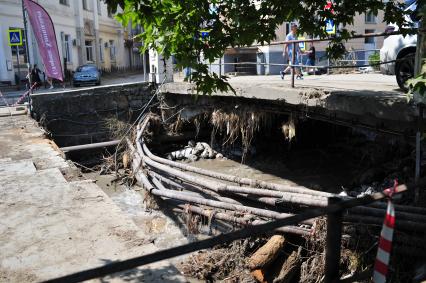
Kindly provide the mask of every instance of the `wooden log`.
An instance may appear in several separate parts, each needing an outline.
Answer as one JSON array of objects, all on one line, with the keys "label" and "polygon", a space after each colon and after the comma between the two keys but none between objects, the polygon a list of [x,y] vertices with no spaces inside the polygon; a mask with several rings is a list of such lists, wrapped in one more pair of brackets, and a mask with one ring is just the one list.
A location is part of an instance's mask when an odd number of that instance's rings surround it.
[{"label": "wooden log", "polygon": [[285,244],[285,240],[284,236],[280,235],[273,235],[268,241],[268,242],[261,247],[250,257],[249,262],[249,269],[254,270],[266,267],[274,261]]},{"label": "wooden log", "polygon": [[[180,169],[223,180],[229,181],[234,183],[274,190],[285,192],[292,192],[302,194],[314,195],[326,197],[331,197],[336,195],[334,194],[312,190],[305,187],[296,186],[290,186],[265,182],[248,178],[241,178],[236,176],[214,172],[207,170],[168,160],[154,155],[146,147],[148,156],[157,161]],[[414,213],[426,214],[426,208],[408,206],[404,205],[395,205],[396,210]],[[136,141],[138,143],[145,129],[149,122],[150,117],[146,117],[138,128],[138,131]],[[381,208],[386,210],[386,204],[384,203],[377,202],[368,205],[377,208]]]},{"label": "wooden log", "polygon": [[139,155],[142,157],[143,162],[156,169],[179,178],[184,180],[212,190],[216,192],[245,193],[271,197],[272,196],[278,196],[282,201],[287,202],[322,207],[324,207],[328,204],[326,199],[321,199],[306,195],[304,197],[296,193],[291,193],[275,192],[270,190],[266,190],[251,188],[246,188],[234,186],[230,186],[224,183],[216,182],[218,181],[204,179],[198,176],[191,175],[155,161],[149,158],[144,152],[140,143],[136,144]]},{"label": "wooden log", "polygon": [[175,188],[176,188],[178,184],[182,189],[180,189],[180,191],[185,192],[192,192],[196,191],[197,193],[214,200],[217,200],[229,203],[243,205],[242,203],[231,198],[221,196],[221,195],[210,190],[205,189],[191,185],[191,186],[194,190],[189,191],[189,190],[173,181],[169,180],[169,179],[149,170],[148,170],[147,174],[151,176],[153,180],[155,179],[159,180],[163,183],[167,184]]},{"label": "wooden log", "polygon": [[267,283],[266,279],[265,278],[265,274],[263,270],[261,269],[258,269],[251,271],[251,275],[254,277],[257,282],[262,283]]},{"label": "wooden log", "polygon": [[[213,210],[209,209],[203,209],[195,205],[191,205],[189,206],[182,202],[177,201],[172,199],[164,198],[163,200],[167,203],[171,205],[175,206],[181,211],[188,210],[194,213],[207,217],[211,217],[228,222],[238,224],[242,226],[246,226],[255,225],[266,223],[266,221],[257,220],[251,221],[255,216],[251,215],[247,215],[244,217],[235,216],[235,213],[231,214],[230,212],[225,213],[223,212],[216,212],[212,214]],[[307,236],[311,233],[310,229],[298,227],[299,226],[287,226],[285,227],[278,228],[273,231],[280,233],[290,233],[303,236]]]},{"label": "wooden log", "polygon": [[280,271],[277,277],[273,279],[272,283],[289,283],[294,282],[294,278],[296,274],[300,268],[302,262],[301,259],[301,247],[299,247],[298,251],[293,251],[287,259],[282,266]]},{"label": "wooden log", "polygon": [[[345,215],[345,221],[355,223],[371,224],[382,225],[384,219],[379,217],[367,216],[356,215],[350,214],[352,215]],[[396,223],[397,227],[403,229],[403,230],[414,231],[426,231],[426,224],[413,221],[403,220],[401,220]],[[196,179],[194,175],[189,177]],[[273,214],[278,212],[271,212]],[[261,215],[259,216],[263,216],[265,215]]]},{"label": "wooden log", "polygon": [[[333,194],[325,192],[317,191],[300,186],[292,186],[280,184],[275,184],[262,181],[225,174],[191,166],[156,156],[144,145],[144,150],[149,158],[160,163],[164,164],[187,171],[211,177],[218,179],[235,183],[240,184],[267,189],[285,192],[290,192],[302,194],[306,194],[327,197],[333,196]],[[139,137],[143,136],[140,133]],[[135,141],[138,142],[139,138]],[[142,131],[143,129],[139,130]]]},{"label": "wooden log", "polygon": [[[218,208],[235,211],[239,211],[244,213],[248,213],[260,216],[269,218],[276,219],[284,218],[292,216],[293,214],[280,213],[273,211],[246,206],[228,203],[196,197],[184,194],[181,194],[177,191],[165,189],[160,190],[156,189],[150,189],[150,187],[147,187],[150,192],[155,195],[184,201],[197,204]],[[312,220],[303,221],[304,224],[312,225]],[[137,174],[140,175],[145,175],[143,174]]]},{"label": "wooden log", "polygon": [[[137,180],[147,191],[155,195],[184,201],[218,208],[246,213],[250,213],[256,215],[269,218],[284,218],[292,216],[292,214],[278,213],[278,212],[255,208],[247,206],[240,205],[227,203],[219,201],[210,200],[183,194],[181,194],[177,191],[170,190],[163,188],[160,190],[155,188],[150,181],[146,175],[139,171],[137,165],[136,159],[133,164],[135,172],[134,173]],[[309,225],[313,224],[312,220],[307,220],[302,222]]]},{"label": "wooden log", "polygon": [[[234,205],[226,203],[204,199],[186,195],[179,195],[177,191],[173,191],[162,188],[161,190],[154,187],[146,175],[139,171],[135,173],[136,180],[148,191],[154,195],[158,196],[163,197],[185,201],[193,203],[201,204],[213,207],[223,208],[235,211],[242,211],[238,209],[234,209],[231,207],[238,207],[238,205]],[[304,231],[299,231],[298,227],[293,227],[284,227],[278,228],[286,232],[300,234],[305,234]],[[310,223],[310,220],[309,220],[303,222],[307,222]],[[260,210],[254,209],[258,212]],[[134,162],[134,166],[135,164],[138,162]]]},{"label": "wooden log", "polygon": [[[271,213],[276,216],[280,217],[284,217],[291,216],[291,214],[280,213],[266,210],[242,206],[233,204],[216,202],[211,200],[207,200],[184,195],[178,196],[169,193],[170,190],[165,190],[160,193],[156,192],[152,192],[154,188],[148,179],[147,176],[139,171],[139,160],[135,159],[133,161],[133,168],[135,176],[138,181],[145,189],[154,194],[158,196],[168,197],[173,199],[177,199],[191,202],[197,199],[197,204],[201,204],[213,207],[226,209],[236,211],[247,213],[248,212],[257,215],[261,214],[260,216],[271,218]],[[278,229],[276,231],[293,233],[301,235],[306,235],[306,229],[299,229],[299,227],[289,226],[291,227],[283,227]],[[255,220],[250,224],[256,225],[266,223],[266,221],[260,220]],[[313,224],[313,220],[307,220],[302,222],[311,226]],[[163,195],[168,193],[168,196]],[[243,209],[237,209],[241,207]],[[209,203],[210,205],[206,204]]]},{"label": "wooden log", "polygon": [[[238,204],[243,204],[242,202],[229,198],[223,196],[213,191],[205,189],[192,183],[188,183],[180,179],[177,179],[172,176],[165,176],[151,170],[147,170],[147,174],[151,176],[155,177],[162,182],[174,187],[182,191],[189,189],[193,189],[197,191],[202,191],[202,192],[212,196],[213,198],[222,199],[220,198],[227,199],[226,203],[227,202]],[[272,206],[277,206],[282,202],[280,198],[266,197],[260,197],[252,195],[244,194],[235,194],[235,196],[246,198],[249,200],[258,202]]]}]

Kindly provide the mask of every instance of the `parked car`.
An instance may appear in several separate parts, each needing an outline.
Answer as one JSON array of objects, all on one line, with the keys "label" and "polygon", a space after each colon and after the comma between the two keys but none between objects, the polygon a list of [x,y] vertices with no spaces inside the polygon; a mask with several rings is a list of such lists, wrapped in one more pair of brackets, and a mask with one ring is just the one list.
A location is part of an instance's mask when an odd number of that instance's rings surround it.
[{"label": "parked car", "polygon": [[[399,86],[402,90],[407,90],[407,81],[414,76],[414,70],[417,39],[417,35],[409,35],[405,36],[401,35],[391,35],[385,38],[383,46],[380,52],[380,61],[383,62],[398,60],[395,62],[380,65],[381,73],[389,75],[396,75],[396,79]],[[406,11],[411,11],[407,20],[414,23],[414,27],[418,28],[418,21],[419,21],[416,10],[417,10],[417,5],[415,1],[408,1]],[[395,24],[391,24],[386,27],[386,32],[398,31],[399,27]]]},{"label": "parked car", "polygon": [[95,65],[87,64],[88,65],[83,65],[78,67],[74,73],[73,76],[73,86],[88,85],[90,84],[99,85],[101,84],[101,74],[97,67]]}]

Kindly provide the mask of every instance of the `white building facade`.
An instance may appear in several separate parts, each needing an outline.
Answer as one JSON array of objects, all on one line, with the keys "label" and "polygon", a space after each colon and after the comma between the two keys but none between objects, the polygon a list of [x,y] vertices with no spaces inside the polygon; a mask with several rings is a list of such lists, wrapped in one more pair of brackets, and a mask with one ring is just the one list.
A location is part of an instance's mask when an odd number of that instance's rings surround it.
[{"label": "white building facade", "polygon": [[[134,30],[121,26],[108,11],[106,4],[100,0],[38,0],[37,3],[44,7],[51,17],[55,28],[56,37],[63,67],[70,71],[74,70],[80,65],[88,63],[96,64],[101,69],[108,70],[118,68],[134,67],[142,64],[142,58],[136,45],[132,43],[131,37],[140,30]],[[21,29],[24,38],[24,25],[21,0],[0,0],[0,82],[8,84],[16,84],[19,75],[20,80],[25,79],[28,60],[26,54],[26,41],[28,41],[29,60],[31,64],[37,64],[40,69],[44,68],[30,24],[27,19],[28,40],[24,40],[24,45],[18,49],[8,44],[8,29]]]}]

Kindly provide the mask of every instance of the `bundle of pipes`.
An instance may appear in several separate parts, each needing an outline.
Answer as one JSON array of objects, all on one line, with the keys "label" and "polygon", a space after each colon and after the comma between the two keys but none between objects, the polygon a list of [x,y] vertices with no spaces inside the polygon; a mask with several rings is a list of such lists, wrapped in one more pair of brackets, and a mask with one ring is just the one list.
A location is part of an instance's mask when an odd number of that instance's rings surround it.
[{"label": "bundle of pipes", "polygon": [[[330,197],[338,197],[334,194],[312,190],[305,187],[270,183],[211,171],[195,167],[156,156],[148,148],[144,142],[143,135],[149,124],[149,116],[138,127],[135,146],[128,139],[128,143],[133,155],[133,171],[138,182],[152,194],[167,200],[175,200],[174,204],[177,208],[189,210],[194,213],[206,216],[213,216],[217,219],[241,225],[248,225],[291,216],[291,213],[283,213],[283,208],[289,208],[288,203],[295,212],[312,207],[326,207]],[[422,233],[426,231],[426,209],[424,208],[396,205],[397,229],[405,231]],[[356,207],[344,213],[344,222],[378,225],[382,225],[386,207],[384,203],[377,203],[373,205]],[[314,220],[311,219],[297,226],[279,228],[281,232],[287,232],[305,235],[309,234]],[[183,205],[190,202],[190,206]]]}]

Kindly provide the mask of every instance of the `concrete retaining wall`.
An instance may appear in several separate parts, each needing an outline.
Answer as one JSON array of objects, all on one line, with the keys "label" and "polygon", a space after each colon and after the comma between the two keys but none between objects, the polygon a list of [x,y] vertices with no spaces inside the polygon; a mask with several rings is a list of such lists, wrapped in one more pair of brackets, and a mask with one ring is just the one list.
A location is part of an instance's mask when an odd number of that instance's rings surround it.
[{"label": "concrete retaining wall", "polygon": [[117,118],[122,121],[131,121],[136,118],[145,104],[151,97],[152,89],[148,83],[129,83],[119,85],[95,87],[36,94],[32,94],[32,115],[46,130],[50,132],[56,143],[60,146],[66,146],[104,141],[112,138],[105,124],[105,118]]}]

